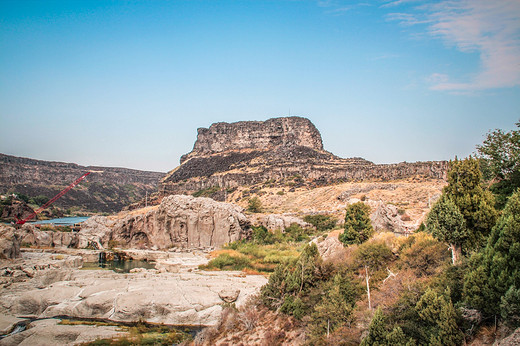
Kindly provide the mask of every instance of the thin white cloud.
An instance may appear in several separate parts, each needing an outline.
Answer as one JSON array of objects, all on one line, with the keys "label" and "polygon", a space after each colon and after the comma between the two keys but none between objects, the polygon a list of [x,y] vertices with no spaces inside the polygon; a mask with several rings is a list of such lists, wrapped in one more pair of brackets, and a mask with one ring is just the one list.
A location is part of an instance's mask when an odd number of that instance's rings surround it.
[{"label": "thin white cloud", "polygon": [[387,7],[391,7],[398,6],[404,4],[416,2],[421,0],[391,0],[380,6],[380,7],[384,8]]},{"label": "thin white cloud", "polygon": [[520,82],[520,0],[445,0],[432,5],[427,5],[416,8],[423,12],[413,14],[405,13],[396,13],[388,15],[388,20],[396,20],[405,25],[413,25],[423,23],[427,24],[429,34],[443,40],[446,44],[451,45],[463,52],[478,52],[480,56],[481,67],[469,81],[452,81],[452,78],[446,77],[440,81],[432,83],[431,89],[460,92],[519,86]]},{"label": "thin white cloud", "polygon": [[353,3],[352,1],[336,0],[317,0],[317,4],[319,7],[327,9],[324,13],[331,15],[335,15],[337,16],[342,15],[352,10],[361,7],[373,6],[369,3],[365,2]]}]

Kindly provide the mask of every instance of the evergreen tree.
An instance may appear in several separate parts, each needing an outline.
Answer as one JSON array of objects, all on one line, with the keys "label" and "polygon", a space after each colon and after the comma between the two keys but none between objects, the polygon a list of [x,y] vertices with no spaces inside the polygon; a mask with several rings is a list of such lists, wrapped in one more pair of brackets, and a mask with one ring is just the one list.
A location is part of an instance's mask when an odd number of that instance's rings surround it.
[{"label": "evergreen tree", "polygon": [[520,289],[513,286],[512,285],[503,297],[502,295],[500,309],[501,313],[501,317],[510,325],[514,328],[520,326]]},{"label": "evergreen tree", "polygon": [[448,184],[444,189],[443,193],[449,197],[458,208],[464,218],[468,232],[467,239],[464,244],[467,249],[477,248],[485,244],[485,241],[496,221],[497,214],[494,208],[494,199],[492,195],[489,191],[485,191],[482,186],[482,174],[480,170],[478,160],[470,157],[468,159],[451,161],[448,173]]},{"label": "evergreen tree", "polygon": [[469,231],[467,227],[463,216],[459,209],[447,195],[443,194],[439,200],[434,204],[427,217],[425,224],[427,232],[432,234],[437,239],[449,243],[452,251],[452,260],[453,264],[457,264],[462,252],[462,246],[467,240],[469,235]]},{"label": "evergreen tree", "polygon": [[483,144],[476,147],[482,160],[482,166],[485,173],[485,178],[493,182],[491,189],[497,198],[497,203],[500,208],[504,207],[508,198],[516,189],[520,187],[520,122],[516,123],[518,129],[507,132],[500,130],[495,130],[489,133]]},{"label": "evergreen tree", "polygon": [[386,335],[386,342],[388,346],[400,345],[405,346],[413,346],[416,344],[415,343],[412,338],[410,338],[406,337],[404,333],[400,327],[396,326],[391,332]]},{"label": "evergreen tree", "polygon": [[329,279],[331,274],[329,270],[329,266],[324,265],[317,249],[316,244],[312,243],[307,245],[297,260],[278,265],[272,275],[270,275],[268,283],[261,288],[261,294],[262,300],[266,306],[273,310],[278,309],[282,312],[293,316],[299,318],[303,317],[312,307],[308,301],[304,301],[303,298],[308,298],[310,290],[318,286],[323,282]]},{"label": "evergreen tree", "polygon": [[460,345],[463,336],[459,330],[456,321],[456,312],[451,300],[449,292],[443,294],[439,294],[434,290],[428,288],[419,301],[416,306],[417,313],[421,319],[426,331],[426,336],[429,337],[429,345]]},{"label": "evergreen tree", "polygon": [[472,270],[466,274],[463,291],[466,303],[470,306],[478,309],[488,315],[499,315],[502,298],[508,290],[512,290],[510,299],[514,298],[514,290],[520,289],[520,191],[516,191],[509,199],[504,211],[490,235],[487,245],[483,252],[472,257],[471,264]]},{"label": "evergreen tree", "polygon": [[370,207],[362,202],[358,202],[348,206],[346,210],[345,223],[345,231],[339,235],[339,240],[346,245],[355,244],[361,244],[370,238],[374,232],[370,219]]},{"label": "evergreen tree", "polygon": [[370,324],[367,336],[361,341],[361,346],[372,346],[387,345],[387,341],[386,337],[388,333],[387,328],[386,319],[380,307],[378,307],[375,312]]},{"label": "evergreen tree", "polygon": [[315,311],[312,317],[313,333],[319,335],[329,332],[331,333],[337,329],[337,328],[352,322],[352,314],[357,299],[359,295],[359,290],[352,282],[350,278],[344,276],[338,273],[329,281],[324,295],[320,303],[315,307]]},{"label": "evergreen tree", "polygon": [[387,319],[379,306],[375,312],[370,324],[367,336],[361,341],[361,346],[393,346],[397,345],[408,346],[416,345],[415,344],[412,338],[407,337],[399,326],[395,326],[392,330],[389,330]]}]

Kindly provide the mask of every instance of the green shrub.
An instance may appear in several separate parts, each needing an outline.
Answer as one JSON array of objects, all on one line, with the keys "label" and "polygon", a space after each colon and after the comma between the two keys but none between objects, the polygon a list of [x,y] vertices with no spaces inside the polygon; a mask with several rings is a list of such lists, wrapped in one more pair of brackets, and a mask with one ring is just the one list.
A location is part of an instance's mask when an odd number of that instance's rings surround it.
[{"label": "green shrub", "polygon": [[307,245],[297,260],[291,260],[277,266],[274,272],[270,275],[268,283],[261,288],[261,298],[264,304],[272,310],[283,309],[284,313],[300,318],[310,313],[321,296],[323,292],[317,288],[330,277],[332,273],[330,265],[324,265],[315,244]]},{"label": "green shrub", "polygon": [[18,199],[25,202],[25,203],[29,203],[30,200],[28,196],[24,194],[20,193],[15,193]]},{"label": "green shrub", "polygon": [[306,230],[296,223],[292,223],[290,226],[285,229],[285,237],[290,240],[298,242],[303,241],[307,241],[310,239],[308,235],[307,234]]},{"label": "green shrub", "polygon": [[42,225],[40,228],[41,231],[53,231],[54,233],[55,229],[54,226],[48,225]]},{"label": "green shrub", "polygon": [[[368,265],[375,280],[381,275],[376,275],[376,272],[385,269],[395,258],[391,250],[384,242],[380,241],[372,241],[361,244],[354,253],[355,263],[359,269]],[[384,277],[384,271],[383,274]]]},{"label": "green shrub", "polygon": [[209,197],[213,195],[215,193],[219,191],[220,191],[220,186],[213,186],[211,187],[197,191],[192,194],[193,197]]},{"label": "green shrub", "polygon": [[209,269],[213,269],[217,268],[221,270],[241,270],[247,267],[251,267],[251,262],[246,256],[242,255],[238,256],[234,256],[224,253],[213,259],[205,266],[202,268]]},{"label": "green shrub", "polygon": [[318,231],[326,231],[332,229],[336,226],[337,222],[337,219],[332,215],[320,214],[316,214],[318,215],[308,215],[304,217],[304,221],[314,226],[315,226]]},{"label": "green shrub", "polygon": [[248,204],[247,211],[254,213],[258,213],[262,212],[262,206],[261,202],[259,198],[255,196],[254,198],[249,199]]},{"label": "green shrub", "polygon": [[445,264],[449,261],[450,255],[448,248],[445,244],[434,239],[431,236],[424,233],[420,233],[408,237],[407,242],[410,246],[406,248],[402,248],[401,255],[402,263],[407,267],[413,270],[415,275],[419,277],[426,276],[430,276],[434,274]]},{"label": "green shrub", "polygon": [[38,195],[38,196],[31,198],[30,201],[33,204],[39,205],[39,206],[43,205],[49,201],[49,199],[47,196],[43,195]]}]

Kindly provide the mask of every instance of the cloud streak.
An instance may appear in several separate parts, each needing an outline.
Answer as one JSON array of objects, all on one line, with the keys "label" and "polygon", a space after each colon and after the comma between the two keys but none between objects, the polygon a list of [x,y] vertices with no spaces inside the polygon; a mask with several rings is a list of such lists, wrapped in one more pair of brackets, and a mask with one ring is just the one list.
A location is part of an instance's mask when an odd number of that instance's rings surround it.
[{"label": "cloud streak", "polygon": [[[446,44],[451,45],[463,52],[478,52],[480,56],[480,69],[473,77],[466,81],[454,81],[449,77],[439,72],[433,74],[431,80],[438,81],[431,85],[431,89],[436,90],[462,92],[520,86],[520,0],[502,0],[498,1],[480,0],[445,0],[432,5],[423,5],[417,8],[422,14],[394,13],[388,15],[388,20],[396,20],[405,25],[427,24],[428,33],[434,37],[442,39]],[[445,76],[441,79],[435,78],[441,75]]]}]

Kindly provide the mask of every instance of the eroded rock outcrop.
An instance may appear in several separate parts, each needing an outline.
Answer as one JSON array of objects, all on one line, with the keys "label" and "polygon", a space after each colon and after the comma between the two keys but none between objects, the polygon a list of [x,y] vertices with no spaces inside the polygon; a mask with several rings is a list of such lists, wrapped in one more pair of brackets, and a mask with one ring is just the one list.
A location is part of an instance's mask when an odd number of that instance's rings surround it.
[{"label": "eroded rock outcrop", "polygon": [[255,214],[248,216],[252,224],[257,225],[261,225],[272,231],[278,230],[283,231],[294,223],[298,225],[303,228],[312,226],[298,217],[293,215],[279,214]]},{"label": "eroded rock outcrop", "polygon": [[243,209],[233,204],[218,202],[208,198],[196,198],[191,196],[177,195],[165,197],[159,206],[152,207],[119,214],[116,218],[96,217],[87,220],[83,225],[80,234],[91,242],[98,242],[100,246],[107,247],[110,241],[117,246],[137,248],[157,248],[161,249],[178,248],[219,247],[227,243],[248,237],[250,224],[247,218],[243,213]]},{"label": "eroded rock outcrop", "polygon": [[380,180],[384,181],[409,178],[416,176],[441,179],[446,177],[447,162],[424,162],[378,165],[360,158],[342,159],[324,150],[320,133],[308,119],[296,117],[270,119],[263,122],[252,122],[220,123],[214,124],[208,129],[199,129],[197,140],[192,151],[181,158],[181,165],[168,173],[162,180],[159,187],[159,192],[164,195],[190,193],[216,187],[229,189],[243,185],[252,185],[268,181],[283,185],[292,179],[297,179],[299,184],[313,187],[348,181],[373,180]]}]

